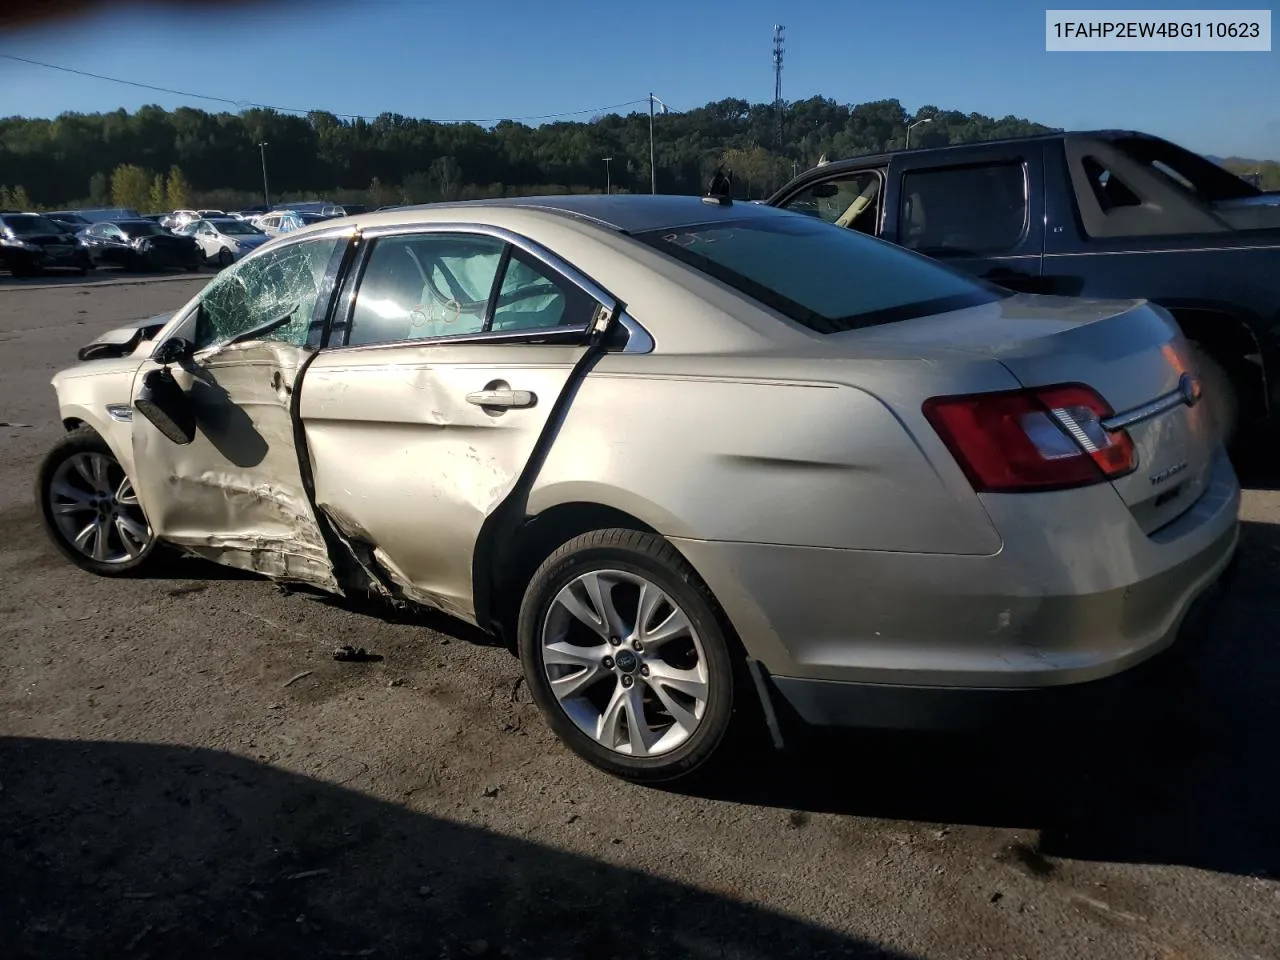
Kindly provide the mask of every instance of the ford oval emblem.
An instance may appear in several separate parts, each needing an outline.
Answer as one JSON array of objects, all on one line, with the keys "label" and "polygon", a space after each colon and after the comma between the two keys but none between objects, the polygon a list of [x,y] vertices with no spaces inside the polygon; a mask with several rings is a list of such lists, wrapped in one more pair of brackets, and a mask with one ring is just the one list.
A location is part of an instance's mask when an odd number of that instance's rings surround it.
[{"label": "ford oval emblem", "polygon": [[1178,388],[1183,400],[1187,406],[1194,406],[1201,398],[1202,393],[1199,381],[1189,373],[1183,373],[1179,381]]}]

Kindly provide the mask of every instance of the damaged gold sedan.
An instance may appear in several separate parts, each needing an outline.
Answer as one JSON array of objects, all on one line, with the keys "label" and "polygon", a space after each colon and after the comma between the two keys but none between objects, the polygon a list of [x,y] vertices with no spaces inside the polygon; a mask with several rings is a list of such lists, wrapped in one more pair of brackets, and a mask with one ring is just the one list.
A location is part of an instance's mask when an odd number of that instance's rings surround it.
[{"label": "damaged gold sedan", "polygon": [[1140,301],[1084,302],[1018,295],[985,285],[902,249],[789,212],[715,198],[595,196],[475,202],[396,210],[327,222],[271,241],[225,270],[178,312],[103,335],[53,380],[66,435],[43,461],[36,492],[51,540],[78,566],[108,577],[138,573],[172,549],[335,594],[368,593],[444,611],[501,636],[520,657],[533,696],[564,743],[597,767],[634,780],[669,780],[699,771],[723,743],[736,707],[757,705],[778,743],[778,706],[814,725],[946,725],[986,694],[1070,687],[1120,674],[1170,645],[1228,567],[1237,543],[1238,483],[1206,420],[1183,337],[1165,313]]}]

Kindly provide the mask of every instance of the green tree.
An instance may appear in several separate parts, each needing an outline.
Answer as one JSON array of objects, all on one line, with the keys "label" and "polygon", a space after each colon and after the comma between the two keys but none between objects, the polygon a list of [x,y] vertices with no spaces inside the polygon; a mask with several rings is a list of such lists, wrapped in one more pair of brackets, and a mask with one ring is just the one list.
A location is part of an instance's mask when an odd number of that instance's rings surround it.
[{"label": "green tree", "polygon": [[184,208],[189,204],[190,186],[180,167],[173,165],[170,169],[167,181],[166,192],[166,200],[169,210],[175,210]]},{"label": "green tree", "polygon": [[152,178],[148,199],[148,207],[150,212],[161,212],[165,206],[167,194],[166,180],[164,174],[157,174]]},{"label": "green tree", "polygon": [[4,185],[0,185],[0,209],[7,210],[11,209],[15,206],[12,202],[12,195],[8,187]]},{"label": "green tree", "polygon": [[111,179],[111,191],[112,203],[117,206],[138,209],[145,207],[148,201],[151,179],[143,168],[133,164],[122,164],[113,171]]},{"label": "green tree", "polygon": [[14,209],[26,211],[35,209],[35,205],[32,201],[24,187],[20,185],[16,185],[10,192],[9,201],[9,206]]},{"label": "green tree", "polygon": [[98,171],[91,176],[89,182],[89,197],[92,204],[104,206],[111,201],[109,179],[105,173]]}]

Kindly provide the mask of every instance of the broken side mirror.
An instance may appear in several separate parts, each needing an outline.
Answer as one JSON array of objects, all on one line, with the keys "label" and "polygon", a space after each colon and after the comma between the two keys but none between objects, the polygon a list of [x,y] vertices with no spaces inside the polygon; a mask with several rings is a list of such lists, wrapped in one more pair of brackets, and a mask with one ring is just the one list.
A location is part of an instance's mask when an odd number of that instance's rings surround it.
[{"label": "broken side mirror", "polygon": [[184,363],[190,359],[194,352],[193,344],[184,338],[172,337],[160,344],[153,354],[153,360],[165,366]]},{"label": "broken side mirror", "polygon": [[184,338],[173,337],[160,344],[151,358],[164,366],[148,372],[133,406],[167,438],[177,444],[184,445],[193,442],[196,428],[195,411],[187,394],[177,382],[169,368],[170,364],[180,364],[190,359],[194,351],[192,343]]},{"label": "broken side mirror", "polygon": [[189,398],[167,367],[149,371],[144,378],[142,387],[134,403],[135,408],[167,438],[177,444],[183,445],[191,443],[195,437],[196,421],[194,409]]}]

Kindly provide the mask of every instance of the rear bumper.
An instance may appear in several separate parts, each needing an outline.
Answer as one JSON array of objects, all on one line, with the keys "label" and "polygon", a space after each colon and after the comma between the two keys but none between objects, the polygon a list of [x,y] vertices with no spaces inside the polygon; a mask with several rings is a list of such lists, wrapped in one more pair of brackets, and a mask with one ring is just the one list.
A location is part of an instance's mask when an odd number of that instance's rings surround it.
[{"label": "rear bumper", "polygon": [[1060,493],[990,497],[983,501],[1005,543],[996,554],[982,556],[839,550],[672,539],[716,595],[750,655],[772,677],[775,689],[810,723],[898,726],[917,715],[964,714],[969,702],[1027,700],[1031,694],[1058,697],[1057,688],[1082,687],[1130,671],[1173,645],[1188,618],[1198,621],[1235,554],[1239,533],[1240,488],[1228,459],[1218,455],[1202,497],[1183,515],[1151,535],[1143,534],[1114,490],[1106,485]]},{"label": "rear bumper", "polygon": [[1040,727],[1081,718],[1114,716],[1117,710],[1135,703],[1142,695],[1160,690],[1160,679],[1170,667],[1189,659],[1208,642],[1215,616],[1228,594],[1239,562],[1234,555],[1222,572],[1190,605],[1170,646],[1136,666],[1098,680],[1047,687],[1013,688],[974,688],[865,683],[781,677],[770,678],[772,689],[804,722],[812,726],[932,732]]}]

